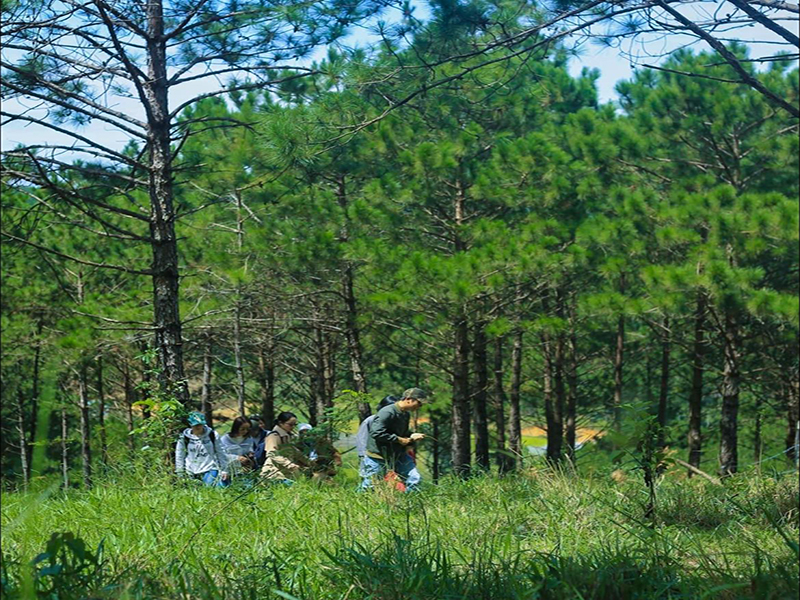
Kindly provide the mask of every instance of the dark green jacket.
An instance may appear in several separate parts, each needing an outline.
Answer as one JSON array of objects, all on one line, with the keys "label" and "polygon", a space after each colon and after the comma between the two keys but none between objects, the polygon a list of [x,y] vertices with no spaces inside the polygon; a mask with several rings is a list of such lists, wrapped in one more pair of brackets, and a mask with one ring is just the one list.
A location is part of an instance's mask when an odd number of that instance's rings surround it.
[{"label": "dark green jacket", "polygon": [[410,413],[402,411],[394,405],[389,405],[380,410],[370,427],[367,445],[367,452],[371,454],[379,454],[388,460],[394,459],[404,454],[408,447],[401,444],[396,441],[398,437],[410,437],[409,429]]}]

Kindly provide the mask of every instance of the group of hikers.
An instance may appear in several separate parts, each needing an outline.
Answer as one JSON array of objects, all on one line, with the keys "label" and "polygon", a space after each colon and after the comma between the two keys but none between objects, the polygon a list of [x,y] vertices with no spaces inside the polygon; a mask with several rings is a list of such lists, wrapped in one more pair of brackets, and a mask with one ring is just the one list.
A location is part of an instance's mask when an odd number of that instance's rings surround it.
[{"label": "group of hikers", "polygon": [[[235,477],[259,475],[269,481],[290,485],[300,477],[311,477],[318,480],[330,479],[342,463],[341,455],[326,436],[315,435],[312,425],[300,423],[294,413],[286,411],[279,414],[270,429],[260,416],[238,417],[233,421],[230,432],[219,438],[202,412],[191,412],[188,417],[188,426],[177,441],[175,448],[176,474],[198,480],[209,486],[227,487]],[[425,438],[424,434],[410,432],[410,414],[419,409],[427,398],[427,393],[419,388],[411,388],[404,391],[401,397],[387,396],[380,402],[376,413],[362,421],[356,435],[356,448],[359,458],[360,490],[365,491],[373,487],[377,478],[394,479],[397,488],[407,492],[417,490],[422,477],[416,467],[415,443]]]}]

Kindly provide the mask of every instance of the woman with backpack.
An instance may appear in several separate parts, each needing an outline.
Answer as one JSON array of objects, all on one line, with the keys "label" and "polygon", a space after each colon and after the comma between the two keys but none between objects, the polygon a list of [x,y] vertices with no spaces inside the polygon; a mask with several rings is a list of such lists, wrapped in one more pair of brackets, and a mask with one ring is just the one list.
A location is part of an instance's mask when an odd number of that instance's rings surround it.
[{"label": "woman with backpack", "polygon": [[189,427],[185,429],[176,444],[175,455],[176,474],[201,480],[205,485],[211,486],[226,487],[231,483],[226,469],[228,460],[220,445],[212,428],[207,426],[205,416],[199,412],[191,412],[188,417]]},{"label": "woman with backpack", "polygon": [[295,427],[298,421],[296,415],[290,412],[281,412],[277,417],[274,428],[267,433],[263,441],[264,463],[260,474],[267,479],[287,484],[293,483],[293,479],[304,466],[298,463],[300,458],[290,442]]}]

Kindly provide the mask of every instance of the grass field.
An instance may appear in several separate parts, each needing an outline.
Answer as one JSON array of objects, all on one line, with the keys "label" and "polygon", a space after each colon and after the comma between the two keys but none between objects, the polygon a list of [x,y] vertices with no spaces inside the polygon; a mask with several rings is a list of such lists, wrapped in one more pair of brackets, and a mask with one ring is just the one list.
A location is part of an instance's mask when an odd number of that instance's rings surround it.
[{"label": "grass field", "polygon": [[[3,598],[182,598],[186,599],[297,598],[305,600],[518,599],[553,598],[794,598],[798,589],[798,487],[795,475],[782,478],[741,475],[719,487],[699,478],[666,477],[659,486],[657,519],[653,524],[643,521],[644,491],[635,472],[617,481],[599,474],[581,477],[541,470],[507,478],[479,477],[466,481],[447,479],[409,496],[383,488],[369,494],[355,493],[355,474],[348,468],[329,486],[303,481],[290,488],[239,485],[227,490],[205,489],[133,468],[86,491],[5,492],[2,497]],[[71,531],[79,540],[51,534]]]}]

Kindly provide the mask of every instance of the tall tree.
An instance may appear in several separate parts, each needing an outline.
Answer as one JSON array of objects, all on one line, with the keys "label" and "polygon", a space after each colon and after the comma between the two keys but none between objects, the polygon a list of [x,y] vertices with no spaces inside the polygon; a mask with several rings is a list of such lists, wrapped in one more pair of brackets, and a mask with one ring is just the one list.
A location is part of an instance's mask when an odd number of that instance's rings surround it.
[{"label": "tall tree", "polygon": [[[193,2],[174,0],[133,1],[123,6],[97,0],[82,4],[50,0],[40,3],[3,4],[4,119],[8,122],[31,123],[70,139],[66,144],[35,142],[5,154],[4,169],[9,177],[47,189],[57,204],[81,212],[100,235],[150,247],[151,257],[148,266],[132,267],[100,261],[96,265],[152,279],[153,323],[163,385],[171,389],[184,404],[189,401],[184,370],[179,302],[179,259],[176,226],[176,191],[192,176],[175,168],[174,159],[185,139],[202,130],[242,125],[229,118],[178,119],[183,110],[204,99],[237,91],[266,88],[308,75],[313,70],[296,64],[317,46],[331,43],[346,33],[348,26],[379,12],[387,3],[379,1],[293,3],[288,13],[283,2],[244,1],[233,4],[215,0]],[[99,168],[84,162],[64,163],[63,152],[76,152],[114,168],[103,168],[104,199],[87,193],[86,186],[69,182],[69,170],[91,175]],[[102,123],[133,144],[134,152],[123,152],[71,124]],[[56,247],[26,239],[44,251],[60,254]],[[174,101],[187,85],[193,90],[186,101]],[[34,113],[25,107],[35,104],[46,110]],[[222,76],[230,82],[221,88],[215,82]],[[86,263],[82,256],[70,257]]]}]

